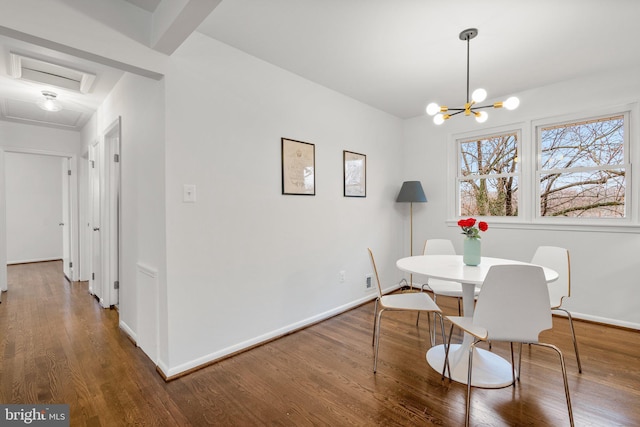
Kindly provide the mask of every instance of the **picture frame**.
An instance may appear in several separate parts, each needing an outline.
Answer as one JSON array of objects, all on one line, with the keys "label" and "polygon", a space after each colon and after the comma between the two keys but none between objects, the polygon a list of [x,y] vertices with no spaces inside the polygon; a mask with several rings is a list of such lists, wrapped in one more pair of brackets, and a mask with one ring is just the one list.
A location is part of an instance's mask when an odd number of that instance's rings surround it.
[{"label": "picture frame", "polygon": [[302,195],[315,196],[315,144],[285,138],[281,138],[282,170],[282,195]]},{"label": "picture frame", "polygon": [[344,197],[366,197],[366,155],[345,150],[343,150],[343,169]]}]

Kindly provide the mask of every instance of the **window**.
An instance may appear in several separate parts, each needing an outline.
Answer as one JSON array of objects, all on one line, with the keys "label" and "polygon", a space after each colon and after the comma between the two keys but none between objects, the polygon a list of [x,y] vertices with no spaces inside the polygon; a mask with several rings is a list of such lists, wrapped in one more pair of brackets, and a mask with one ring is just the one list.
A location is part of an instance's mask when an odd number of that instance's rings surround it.
[{"label": "window", "polygon": [[498,127],[482,132],[469,132],[453,135],[451,141],[449,179],[452,186],[448,205],[452,224],[462,217],[491,217],[492,224],[508,228],[524,228],[557,227],[578,230],[598,228],[602,230],[628,232],[631,226],[640,233],[640,200],[633,200],[632,188],[640,188],[640,176],[632,176],[632,165],[640,162],[640,150],[632,151],[630,135],[636,131],[635,115],[640,116],[640,105],[635,103],[612,109],[605,109],[589,114],[573,114]]},{"label": "window", "polygon": [[519,139],[518,132],[506,132],[488,136],[458,140],[458,175],[457,179],[458,197],[458,216],[518,216],[518,192],[520,177],[518,153],[519,149]]},{"label": "window", "polygon": [[577,122],[539,126],[536,133],[538,140],[538,159],[536,171],[537,183],[538,213],[538,217],[605,218],[625,218],[626,214],[627,167],[626,162],[626,114],[590,119]]}]

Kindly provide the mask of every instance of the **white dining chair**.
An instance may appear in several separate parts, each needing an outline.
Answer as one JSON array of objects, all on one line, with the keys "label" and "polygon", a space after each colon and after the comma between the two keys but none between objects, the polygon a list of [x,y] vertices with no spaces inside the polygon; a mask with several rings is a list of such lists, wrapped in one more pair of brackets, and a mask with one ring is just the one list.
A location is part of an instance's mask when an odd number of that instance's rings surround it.
[{"label": "white dining chair", "polygon": [[[463,294],[461,283],[432,278],[429,278],[426,283],[422,285],[422,289],[432,293],[434,301],[437,303],[437,296],[443,296],[456,298],[458,306],[458,315],[462,315],[461,302]],[[456,255],[455,249],[451,240],[445,239],[429,239],[425,241],[423,255]],[[475,287],[475,297],[477,297],[480,288]]]},{"label": "white dining chair", "polygon": [[[374,310],[373,339],[372,343],[375,347],[374,352],[374,363],[373,372],[377,372],[377,365],[382,315],[384,311],[399,311],[414,312],[418,313],[422,312],[433,313],[439,316],[443,343],[445,343],[444,326],[442,313],[440,309],[436,304],[426,293],[420,292],[413,292],[385,295],[382,292],[382,288],[377,268],[372,250],[368,248],[368,251],[376,279],[378,295],[375,301]],[[429,336],[431,336],[431,325],[429,321]],[[381,310],[377,311],[379,305]]]},{"label": "white dining chair", "polygon": [[[473,317],[447,316],[452,324],[449,336],[449,343],[446,347],[445,360],[448,361],[448,350],[455,325],[473,337],[473,341],[469,349],[465,425],[469,427],[470,419],[471,387],[474,350],[477,343],[489,340],[493,342],[501,341],[510,342],[511,351],[512,385],[516,384],[513,343],[531,344],[554,350],[559,356],[564,385],[567,406],[571,427],[574,423],[564,357],[561,352],[555,345],[539,342],[539,333],[552,327],[552,319],[548,289],[543,269],[539,266],[525,265],[497,265],[490,268],[484,281],[478,298]],[[441,375],[445,378],[446,363]]]},{"label": "white dining chair", "polygon": [[555,270],[559,275],[558,280],[548,283],[548,288],[550,300],[550,306],[552,311],[561,311],[565,313],[568,319],[574,347],[579,373],[582,373],[582,369],[572,317],[570,312],[562,306],[565,298],[571,297],[571,277],[570,258],[569,251],[565,248],[550,246],[541,246],[537,248],[531,261],[532,264],[540,265]]}]

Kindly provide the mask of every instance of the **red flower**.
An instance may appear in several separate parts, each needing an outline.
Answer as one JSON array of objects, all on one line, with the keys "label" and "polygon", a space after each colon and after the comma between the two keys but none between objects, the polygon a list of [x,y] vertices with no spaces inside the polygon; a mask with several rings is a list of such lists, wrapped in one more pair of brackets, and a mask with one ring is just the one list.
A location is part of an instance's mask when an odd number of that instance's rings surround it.
[{"label": "red flower", "polygon": [[462,234],[466,235],[468,238],[479,239],[479,231],[485,232],[488,228],[488,224],[483,221],[479,222],[477,228],[473,226],[477,223],[475,218],[469,218],[465,219],[459,219],[458,224],[462,229]]},{"label": "red flower", "polygon": [[475,224],[476,220],[473,218],[468,218],[466,219],[462,219],[458,221],[458,225],[461,227],[473,227]]}]

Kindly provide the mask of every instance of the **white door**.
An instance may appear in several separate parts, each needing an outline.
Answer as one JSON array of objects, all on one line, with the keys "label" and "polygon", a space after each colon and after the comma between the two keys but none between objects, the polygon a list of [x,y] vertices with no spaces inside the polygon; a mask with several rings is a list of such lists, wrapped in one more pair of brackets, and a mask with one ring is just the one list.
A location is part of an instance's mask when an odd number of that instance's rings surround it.
[{"label": "white door", "polygon": [[70,158],[63,158],[62,161],[62,217],[59,225],[62,231],[63,263],[63,270],[64,274],[69,281],[73,281],[73,268],[71,260],[71,220],[70,215],[71,211],[70,207],[71,197],[71,177]]},{"label": "white door", "polygon": [[91,147],[90,152],[89,176],[90,180],[90,212],[90,225],[92,232],[91,243],[91,277],[89,283],[89,292],[93,295],[103,304],[102,279],[102,249],[101,232],[100,228],[101,224],[101,186],[102,152],[103,144],[99,142]]},{"label": "white door", "polygon": [[[107,200],[107,210],[105,218],[108,218],[108,234],[103,234],[108,241],[107,243],[108,249],[104,252],[108,254],[107,260],[108,270],[108,291],[109,305],[118,307],[119,301],[120,267],[120,258],[120,122],[118,118],[108,129],[105,134],[105,165],[107,190],[105,196]],[[105,290],[105,299],[107,299],[107,290]]]},{"label": "white door", "polygon": [[120,120],[118,119],[104,132],[104,139],[95,143],[92,147],[90,153],[92,215],[92,272],[90,284],[90,292],[98,298],[102,307],[108,308],[119,305],[120,249],[120,165],[119,161],[120,145]]}]

